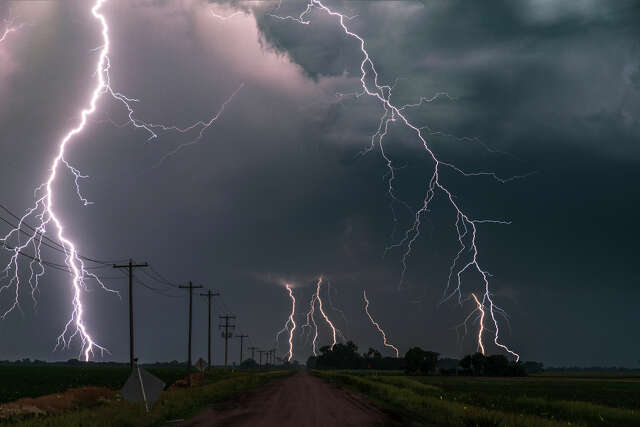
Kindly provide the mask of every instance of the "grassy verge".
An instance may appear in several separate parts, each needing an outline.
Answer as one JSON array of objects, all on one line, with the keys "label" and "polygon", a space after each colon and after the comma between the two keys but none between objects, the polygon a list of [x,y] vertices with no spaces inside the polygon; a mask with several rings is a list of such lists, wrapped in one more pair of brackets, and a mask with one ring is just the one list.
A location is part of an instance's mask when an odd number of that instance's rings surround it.
[{"label": "grassy verge", "polygon": [[635,426],[639,425],[640,419],[636,411],[606,407],[585,402],[552,402],[537,398],[528,399],[517,397],[508,404],[490,407],[483,407],[481,400],[474,400],[472,395],[467,396],[468,400],[453,400],[438,387],[405,377],[376,376],[356,376],[339,372],[323,371],[314,371],[314,374],[331,381],[346,385],[371,397],[375,400],[391,407],[417,421],[428,425],[449,426],[504,426],[539,427],[567,425],[590,425]]},{"label": "grassy verge", "polygon": [[40,417],[19,421],[14,425],[23,426],[77,427],[84,426],[106,427],[115,425],[125,427],[162,425],[168,420],[184,418],[184,420],[194,415],[201,409],[214,402],[223,400],[237,393],[260,386],[273,379],[291,375],[292,371],[280,371],[256,373],[250,372],[232,372],[227,371],[215,373],[205,379],[204,385],[187,389],[177,389],[164,392],[156,403],[151,412],[147,415],[142,404],[133,404],[120,400],[109,402],[94,408],[75,411],[56,416]]}]

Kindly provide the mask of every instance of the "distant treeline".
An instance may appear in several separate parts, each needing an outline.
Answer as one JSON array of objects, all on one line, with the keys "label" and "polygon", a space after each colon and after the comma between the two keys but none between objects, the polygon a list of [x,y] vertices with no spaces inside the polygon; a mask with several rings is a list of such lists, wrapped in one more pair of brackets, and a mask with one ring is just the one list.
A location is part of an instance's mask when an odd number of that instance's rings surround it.
[{"label": "distant treeline", "polygon": [[317,356],[311,356],[307,361],[307,367],[314,369],[362,369],[385,370],[403,370],[409,375],[426,375],[430,374],[453,375],[502,376],[523,376],[528,374],[541,372],[544,368],[542,363],[529,361],[525,362],[519,362],[511,361],[503,355],[494,355],[486,356],[480,353],[468,355],[461,359],[439,358],[439,353],[422,349],[418,347],[411,348],[403,357],[383,357],[380,352],[372,348],[363,354],[358,353],[358,346],[351,341],[347,343],[321,347]]}]

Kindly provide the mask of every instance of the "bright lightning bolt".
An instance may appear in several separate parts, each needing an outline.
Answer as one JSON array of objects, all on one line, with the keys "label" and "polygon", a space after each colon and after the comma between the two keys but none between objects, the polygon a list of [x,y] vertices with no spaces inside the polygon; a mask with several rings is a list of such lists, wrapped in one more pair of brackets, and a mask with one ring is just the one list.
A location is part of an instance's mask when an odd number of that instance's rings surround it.
[{"label": "bright lightning bolt", "polygon": [[[72,305],[73,309],[69,319],[57,340],[56,347],[68,348],[77,336],[80,341],[80,353],[87,362],[94,353],[94,348],[104,352],[105,348],[97,344],[87,329],[84,318],[85,310],[81,298],[82,291],[87,289],[87,280],[93,279],[107,292],[119,293],[106,287],[95,274],[88,272],[78,252],[77,245],[66,235],[64,224],[55,208],[53,187],[61,168],[65,168],[74,176],[75,190],[80,200],[85,206],[91,203],[81,193],[79,181],[88,177],[66,161],[67,146],[86,128],[89,117],[95,113],[98,102],[105,94],[122,103],[127,110],[128,124],[146,131],[151,139],[158,138],[154,129],[184,133],[199,129],[198,137],[188,143],[181,145],[168,155],[174,154],[177,150],[200,140],[205,130],[211,127],[242,86],[242,84],[222,106],[216,115],[207,121],[199,121],[185,128],[148,123],[135,119],[133,104],[139,101],[112,90],[109,73],[110,65],[109,55],[110,49],[109,26],[106,18],[101,12],[101,8],[109,0],[96,0],[91,9],[91,14],[98,24],[102,38],[102,44],[97,50],[99,54],[95,70],[97,80],[86,105],[80,112],[78,125],[67,132],[59,142],[57,153],[51,162],[50,172],[45,182],[35,189],[35,204],[22,216],[17,226],[0,240],[6,250],[13,254],[3,272],[8,283],[0,288],[0,293],[15,286],[15,301],[0,317],[4,318],[15,309],[19,307],[19,291],[21,287],[18,257],[25,249],[31,248],[35,253],[29,265],[30,273],[28,282],[34,301],[38,286],[38,282],[44,273],[40,252],[43,238],[49,226],[53,226],[55,233],[65,252],[65,262],[73,276],[71,283],[73,292]],[[21,241],[19,235],[29,219],[36,220],[35,231],[25,241]],[[9,23],[0,40],[4,40],[10,34],[20,28]],[[13,238],[18,239],[18,244],[11,247],[6,243]]]},{"label": "bright lightning bolt", "polygon": [[[474,219],[460,207],[453,194],[440,180],[440,169],[448,169],[464,177],[488,176],[499,182],[507,181],[493,172],[466,172],[453,164],[440,160],[427,141],[422,127],[411,122],[404,114],[404,109],[422,103],[423,97],[418,103],[399,106],[392,102],[393,87],[379,83],[379,76],[374,63],[367,49],[365,40],[350,29],[347,23],[351,18],[329,8],[319,0],[309,0],[305,9],[297,16],[280,16],[269,13],[273,18],[294,21],[304,25],[309,25],[312,10],[317,9],[338,20],[339,25],[345,35],[359,42],[362,59],[360,66],[360,81],[363,92],[377,100],[384,110],[378,124],[378,129],[371,139],[370,152],[377,144],[389,171],[387,178],[388,192],[392,200],[401,202],[395,194],[393,183],[395,176],[395,169],[391,159],[386,153],[383,141],[389,130],[389,123],[399,122],[415,135],[434,164],[432,176],[428,180],[426,193],[421,208],[416,211],[413,225],[405,233],[404,238],[392,247],[405,247],[402,258],[401,286],[404,279],[407,267],[407,261],[411,254],[414,243],[419,238],[422,219],[427,213],[432,201],[440,193],[456,211],[456,228],[459,242],[462,248],[453,261],[451,269],[457,271],[458,287],[452,292],[458,294],[461,300],[462,293],[461,276],[466,271],[475,271],[481,278],[484,285],[483,300],[488,302],[489,313],[495,327],[493,343],[518,359],[519,355],[499,341],[499,328],[495,311],[502,312],[493,302],[489,286],[489,273],[481,267],[478,259],[479,253],[478,246],[477,225],[482,223],[509,224],[505,221]],[[466,248],[470,253],[470,259],[458,268],[459,257]]]},{"label": "bright lightning bolt", "polygon": [[291,300],[292,306],[291,312],[286,322],[284,327],[277,333],[276,338],[276,343],[280,335],[285,332],[288,332],[289,334],[288,342],[289,346],[288,356],[287,360],[290,361],[293,357],[293,340],[294,332],[297,326],[294,319],[296,303],[295,297],[292,290],[291,286],[287,283],[285,286],[289,294]]},{"label": "bright lightning bolt", "polygon": [[[320,292],[323,279],[322,276],[318,278],[315,296],[315,301],[317,301],[320,312],[322,316],[330,328],[332,332],[332,340],[331,349],[333,349],[337,342],[337,331],[333,324],[328,317],[323,308],[323,304]],[[315,344],[315,338],[314,341]]]},{"label": "bright lightning bolt", "polygon": [[395,351],[397,357],[399,357],[399,352],[398,348],[388,342],[386,334],[382,328],[380,327],[379,323],[374,320],[368,309],[370,304],[366,294],[366,290],[363,290],[363,298],[365,302],[365,311],[372,324],[374,325],[383,337],[383,342],[384,346],[391,348]]},{"label": "bright lightning bolt", "polygon": [[485,312],[483,306],[483,305],[478,299],[474,293],[471,294],[477,306],[477,310],[481,313],[479,321],[478,344],[480,348],[483,355],[485,354],[485,349],[482,341],[482,337],[484,326],[484,322]]},{"label": "bright lightning bolt", "polygon": [[19,24],[15,24],[13,19],[7,19],[9,20],[4,20],[5,26],[4,30],[0,33],[0,43],[4,42],[10,35],[11,34],[16,32],[20,30],[25,24],[21,23]]},{"label": "bright lightning bolt", "polygon": [[[54,195],[53,186],[61,165],[65,166],[74,176],[79,196],[78,179],[85,177],[65,160],[65,151],[71,140],[85,128],[88,116],[95,112],[97,103],[103,93],[109,90],[107,73],[109,65],[108,57],[109,47],[108,26],[105,18],[99,11],[105,0],[98,0],[91,10],[93,17],[99,21],[102,29],[103,45],[96,68],[97,83],[91,94],[88,104],[80,113],[80,123],[63,137],[58,146],[57,154],[52,161],[49,176],[45,183],[36,189],[36,202],[20,220],[18,226],[2,239],[4,244],[15,233],[19,233],[24,222],[30,217],[39,220],[36,230],[25,242],[15,248],[9,263],[4,271],[8,275],[13,269],[13,275],[8,284],[2,287],[0,291],[15,284],[15,301],[2,316],[3,318],[18,306],[18,293],[20,286],[18,259],[19,253],[28,247],[32,247],[36,254],[36,258],[40,259],[40,250],[43,236],[51,222],[55,228],[57,237],[65,249],[65,262],[72,272],[73,277],[72,281],[73,295],[72,303],[73,309],[70,317],[57,341],[56,346],[68,347],[75,336],[79,336],[81,343],[81,351],[87,361],[95,348],[104,351],[104,347],[99,346],[90,335],[84,322],[84,309],[81,299],[81,290],[87,288],[85,281],[89,278],[96,280],[104,290],[116,292],[105,287],[97,277],[86,270],[83,260],[79,257],[76,245],[65,235],[64,226],[54,208]],[[37,289],[38,279],[45,270],[39,261],[40,274],[34,274],[33,261],[30,266],[32,275],[29,280],[33,293]],[[86,200],[81,196],[82,203],[87,204]]]},{"label": "bright lightning bolt", "polygon": [[243,14],[243,12],[239,11],[238,11],[226,16],[217,14],[211,9],[209,9],[210,14],[215,18],[220,19],[218,20],[226,21],[236,16]]},{"label": "bright lightning bolt", "polygon": [[313,325],[314,335],[312,343],[312,351],[314,356],[317,356],[317,349],[318,327],[314,317],[315,313],[315,308],[316,294],[314,293],[311,298],[309,310],[306,315],[306,324],[302,326],[303,332],[305,328],[311,328],[311,324]]}]

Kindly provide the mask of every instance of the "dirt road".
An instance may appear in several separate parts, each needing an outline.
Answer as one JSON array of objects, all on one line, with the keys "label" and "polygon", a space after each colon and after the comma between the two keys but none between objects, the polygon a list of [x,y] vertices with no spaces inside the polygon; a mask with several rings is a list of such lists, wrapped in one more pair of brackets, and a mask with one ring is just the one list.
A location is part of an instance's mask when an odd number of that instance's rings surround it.
[{"label": "dirt road", "polygon": [[192,419],[181,424],[188,427],[203,426],[272,426],[276,427],[294,426],[298,427],[357,426],[396,426],[401,425],[387,416],[361,396],[346,390],[340,389],[306,373],[302,372],[284,379],[277,380],[258,390],[237,396],[230,401],[214,405]]}]

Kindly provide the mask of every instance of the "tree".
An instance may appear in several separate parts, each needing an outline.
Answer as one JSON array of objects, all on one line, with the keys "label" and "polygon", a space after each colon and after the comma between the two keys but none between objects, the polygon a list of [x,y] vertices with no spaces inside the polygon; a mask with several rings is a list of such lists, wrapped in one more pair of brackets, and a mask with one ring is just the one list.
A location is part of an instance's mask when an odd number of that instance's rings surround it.
[{"label": "tree", "polygon": [[405,355],[406,367],[407,373],[417,373],[428,374],[435,370],[439,354],[435,352],[425,351],[418,347],[414,347],[407,351]]},{"label": "tree", "polygon": [[471,362],[473,374],[477,376],[485,374],[486,357],[481,353],[477,352],[471,356]]},{"label": "tree", "polygon": [[377,350],[374,349],[370,347],[368,351],[366,351],[368,352],[363,354],[364,358],[368,360],[373,359],[381,359],[382,357],[381,353]]},{"label": "tree", "polygon": [[240,368],[245,369],[254,369],[259,367],[259,364],[254,360],[250,358],[243,360],[242,362],[239,366]]},{"label": "tree", "polygon": [[510,366],[509,361],[504,355],[492,355],[485,358],[485,369],[484,374],[491,376],[504,376],[509,374],[509,370]]},{"label": "tree", "polygon": [[472,360],[471,355],[466,355],[460,360],[459,364],[460,366],[467,375],[471,373],[472,371]]},{"label": "tree", "polygon": [[309,369],[316,369],[318,366],[318,357],[314,356],[310,356],[307,360],[306,365]]},{"label": "tree", "polygon": [[527,361],[523,363],[523,368],[527,374],[537,373],[543,371],[544,367],[543,363],[532,361]]},{"label": "tree", "polygon": [[317,358],[317,367],[321,369],[323,368],[344,369],[358,369],[366,367],[366,363],[364,359],[357,351],[357,345],[351,341],[344,344],[339,343],[334,345],[332,349],[331,346],[324,346],[319,349],[320,354]]}]

